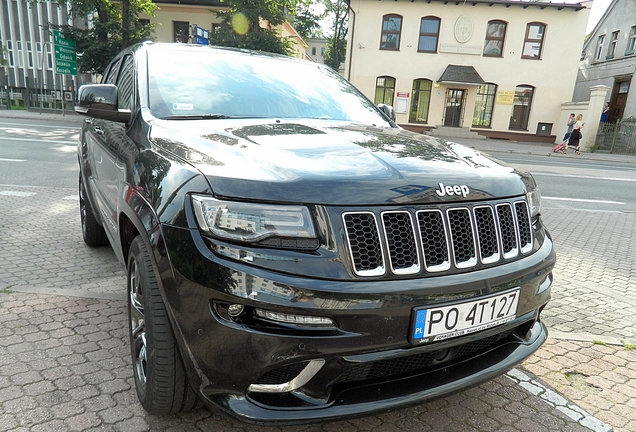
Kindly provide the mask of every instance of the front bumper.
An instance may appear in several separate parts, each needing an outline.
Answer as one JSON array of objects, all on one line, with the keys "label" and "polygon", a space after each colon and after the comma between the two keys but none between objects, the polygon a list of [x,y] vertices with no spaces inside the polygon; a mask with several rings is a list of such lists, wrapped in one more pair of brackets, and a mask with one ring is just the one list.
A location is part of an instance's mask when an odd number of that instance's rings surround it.
[{"label": "front bumper", "polygon": [[[540,322],[540,311],[549,300],[555,256],[549,236],[536,252],[522,259],[499,267],[442,277],[385,281],[336,281],[311,279],[273,272],[216,256],[195,231],[165,226],[163,232],[169,264],[159,265],[166,303],[171,315],[191,384],[206,401],[246,421],[294,423],[361,415],[422,402],[470,387],[505,373],[537,350],[547,337],[546,327]],[[520,291],[518,313],[514,320],[497,327],[449,340],[416,346],[409,343],[413,307],[448,304],[477,298],[518,287]],[[249,316],[254,307],[289,314],[328,317],[334,320],[335,326],[283,325]],[[288,386],[286,391],[261,391],[259,385],[287,384],[309,364],[315,366],[317,361],[322,363],[300,387]],[[242,304],[246,311],[240,319],[233,319],[226,314],[229,304]]]}]

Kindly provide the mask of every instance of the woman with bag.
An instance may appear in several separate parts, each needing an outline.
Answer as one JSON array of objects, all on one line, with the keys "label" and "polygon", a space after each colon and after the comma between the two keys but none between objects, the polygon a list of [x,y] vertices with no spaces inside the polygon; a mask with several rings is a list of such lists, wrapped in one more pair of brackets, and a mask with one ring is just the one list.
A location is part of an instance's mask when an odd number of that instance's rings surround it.
[{"label": "woman with bag", "polygon": [[582,122],[583,115],[579,114],[576,118],[568,143],[566,147],[562,152],[565,154],[568,147],[575,147],[576,149],[575,153],[578,155],[580,154],[579,148],[582,135],[581,130],[584,125]]}]

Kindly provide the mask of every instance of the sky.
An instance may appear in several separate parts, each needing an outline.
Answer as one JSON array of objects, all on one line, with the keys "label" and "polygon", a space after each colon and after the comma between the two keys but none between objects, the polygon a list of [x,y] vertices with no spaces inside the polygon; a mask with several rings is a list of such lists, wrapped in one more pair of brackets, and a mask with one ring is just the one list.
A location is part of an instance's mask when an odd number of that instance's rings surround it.
[{"label": "sky", "polygon": [[[612,0],[593,0],[593,2],[589,17],[588,26],[587,24],[586,34],[591,32],[602,16],[610,4]],[[583,2],[582,0],[552,0],[552,3],[578,3]]]},{"label": "sky", "polygon": [[612,0],[594,0],[590,14],[587,28],[586,33],[590,33],[603,15],[606,10],[610,4]]}]

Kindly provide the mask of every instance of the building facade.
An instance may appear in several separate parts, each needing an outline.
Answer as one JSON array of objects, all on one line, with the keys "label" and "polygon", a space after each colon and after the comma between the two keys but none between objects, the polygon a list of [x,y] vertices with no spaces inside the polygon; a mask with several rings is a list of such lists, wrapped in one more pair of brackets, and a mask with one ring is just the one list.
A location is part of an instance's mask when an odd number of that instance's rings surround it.
[{"label": "building facade", "polygon": [[[158,8],[154,16],[142,16],[141,20],[147,23],[156,24],[152,39],[158,42],[171,42],[194,43],[192,28],[196,26],[213,33],[221,21],[216,17],[216,12],[227,9],[227,5],[224,1],[208,0],[154,0]],[[307,55],[307,44],[288,21],[279,26],[280,37],[287,38],[292,41],[292,56],[305,59],[311,58]]]},{"label": "building facade", "polygon": [[326,49],[327,44],[327,40],[323,38],[310,38],[306,41],[308,46],[307,52],[310,58],[315,62],[322,64],[324,64],[324,57]]},{"label": "building facade", "polygon": [[618,120],[636,116],[636,82],[634,78],[636,66],[636,2],[632,0],[613,0],[607,10],[589,36],[584,45],[573,98],[574,102],[589,100],[590,96],[590,88],[600,85],[610,87],[605,101],[611,103],[607,118],[607,122],[614,123]]},{"label": "building facade", "polygon": [[0,44],[5,50],[4,55],[8,63],[4,68],[0,68],[0,85],[4,87],[66,87],[74,87],[76,78],[71,75],[61,75],[55,73],[54,65],[53,36],[46,28],[48,24],[60,25],[65,24],[71,24],[66,9],[58,6],[58,4],[49,0],[33,2],[26,0],[0,0]]},{"label": "building facade", "polygon": [[351,0],[349,35],[345,76],[377,104],[382,103],[393,106],[399,124],[408,129],[424,132],[439,133],[448,128],[461,128],[489,137],[552,142],[561,131],[551,130],[559,121],[561,104],[572,100],[579,59],[589,12],[585,4],[557,4],[546,1],[492,0],[453,1],[441,0]]}]

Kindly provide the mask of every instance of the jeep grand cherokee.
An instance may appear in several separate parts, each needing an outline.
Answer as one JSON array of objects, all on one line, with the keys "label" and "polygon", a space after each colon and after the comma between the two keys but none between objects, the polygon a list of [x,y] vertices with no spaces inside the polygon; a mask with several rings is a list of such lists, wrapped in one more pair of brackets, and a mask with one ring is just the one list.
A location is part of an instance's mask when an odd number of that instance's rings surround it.
[{"label": "jeep grand cherokee", "polygon": [[149,413],[166,414],[192,409],[202,401],[249,422],[302,422],[361,415],[418,403],[475,385],[504,373],[535,352],[548,336],[539,314],[549,299],[555,255],[552,242],[540,218],[540,195],[532,176],[464,146],[405,131],[335,72],[325,66],[286,57],[212,47],[147,43],[126,49],[109,64],[101,84],[85,85],[79,89],[76,111],[86,116],[78,146],[81,223],[84,239],[90,247],[110,243],[126,270],[132,367],[139,401]]}]

